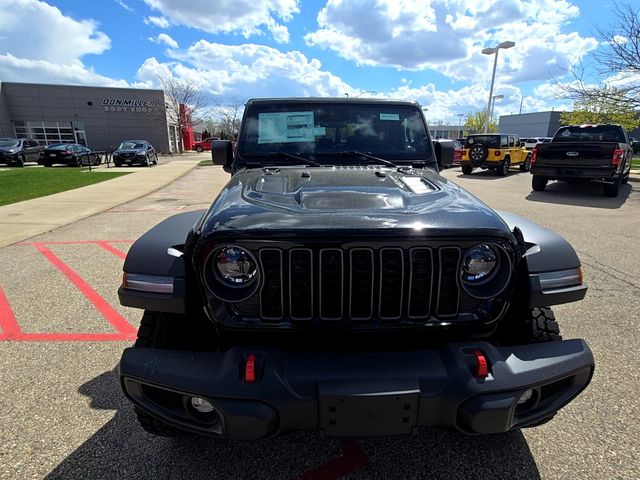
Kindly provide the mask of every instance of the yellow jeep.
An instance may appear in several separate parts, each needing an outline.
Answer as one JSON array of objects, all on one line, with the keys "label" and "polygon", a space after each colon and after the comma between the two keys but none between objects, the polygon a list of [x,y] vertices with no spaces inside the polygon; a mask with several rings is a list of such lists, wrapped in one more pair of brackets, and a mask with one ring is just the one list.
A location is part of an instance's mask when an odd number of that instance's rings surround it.
[{"label": "yellow jeep", "polygon": [[471,174],[474,168],[479,167],[483,169],[495,170],[499,176],[506,176],[510,166],[519,165],[520,172],[528,172],[530,168],[531,158],[531,152],[525,149],[522,145],[518,136],[510,134],[475,134],[467,137],[464,150],[461,161],[462,170],[463,174]]}]

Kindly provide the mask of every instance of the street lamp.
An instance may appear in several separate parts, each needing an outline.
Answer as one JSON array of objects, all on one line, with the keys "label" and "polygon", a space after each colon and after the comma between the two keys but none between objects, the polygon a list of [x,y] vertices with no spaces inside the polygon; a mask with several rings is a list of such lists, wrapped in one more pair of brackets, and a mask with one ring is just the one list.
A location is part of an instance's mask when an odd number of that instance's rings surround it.
[{"label": "street lamp", "polygon": [[482,54],[489,55],[495,54],[493,70],[490,88],[488,104],[487,109],[487,118],[485,122],[484,129],[484,133],[488,133],[488,127],[490,119],[489,116],[492,104],[493,93],[495,78],[498,56],[499,49],[507,49],[511,48],[515,46],[515,42],[511,41],[506,41],[501,43],[496,47],[489,47],[482,50]]},{"label": "street lamp", "polygon": [[[495,100],[498,99],[503,99],[505,95],[493,95],[492,98],[491,106],[488,117],[487,122],[487,128],[493,116],[493,112],[495,105]],[[487,132],[486,128],[484,133],[488,133]]]},{"label": "street lamp", "polygon": [[459,117],[458,130],[458,138],[461,138],[461,121],[464,116],[463,112],[456,115]]}]

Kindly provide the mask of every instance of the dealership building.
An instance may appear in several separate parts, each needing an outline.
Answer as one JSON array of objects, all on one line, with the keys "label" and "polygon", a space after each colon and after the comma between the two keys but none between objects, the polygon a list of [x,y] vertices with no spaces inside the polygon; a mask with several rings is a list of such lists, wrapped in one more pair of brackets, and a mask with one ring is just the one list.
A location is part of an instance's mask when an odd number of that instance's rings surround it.
[{"label": "dealership building", "polygon": [[168,153],[177,151],[182,140],[176,123],[171,121],[163,90],[34,84],[2,82],[0,86],[0,137],[32,138],[43,145],[54,143],[67,142],[84,144],[95,150],[107,150],[115,148],[123,139],[139,139],[148,140],[160,152]]}]

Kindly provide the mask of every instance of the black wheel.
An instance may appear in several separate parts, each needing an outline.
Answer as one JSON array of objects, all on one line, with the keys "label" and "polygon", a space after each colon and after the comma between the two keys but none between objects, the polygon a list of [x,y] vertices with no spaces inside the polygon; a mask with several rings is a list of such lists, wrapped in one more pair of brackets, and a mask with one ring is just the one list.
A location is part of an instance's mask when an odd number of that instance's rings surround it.
[{"label": "black wheel", "polygon": [[16,160],[15,165],[15,166],[20,168],[24,167],[25,159],[24,155],[19,155]]},{"label": "black wheel", "polygon": [[82,157],[77,157],[75,160],[75,166],[77,167],[81,167],[83,162],[82,161]]},{"label": "black wheel", "polygon": [[629,177],[630,173],[630,171],[628,172],[622,176],[621,183],[621,185],[626,185],[628,182]]},{"label": "black wheel", "polygon": [[531,157],[532,156],[528,155],[525,160],[519,167],[521,172],[528,172],[530,171],[531,161]]},{"label": "black wheel", "polygon": [[466,165],[462,165],[462,172],[463,174],[468,175],[472,174],[473,168],[473,167],[474,166],[465,164]]},{"label": "black wheel", "polygon": [[478,143],[480,144],[475,144],[470,147],[469,152],[469,157],[472,163],[479,163],[483,162],[487,159],[488,155],[488,148],[484,144]]},{"label": "black wheel", "polygon": [[120,167],[123,165],[119,162],[114,161],[113,164],[114,162],[114,167]]},{"label": "black wheel", "polygon": [[548,180],[547,178],[537,175],[533,175],[532,180],[532,189],[535,191],[544,191],[546,187]]},{"label": "black wheel", "polygon": [[603,187],[603,191],[605,196],[610,197],[617,197],[619,193],[620,186],[622,182],[622,176],[618,176],[615,181],[611,184],[604,184]]},{"label": "black wheel", "polygon": [[144,166],[148,167],[152,164],[151,163],[148,153],[145,157],[145,160],[143,164]]},{"label": "black wheel", "polygon": [[158,157],[157,153],[154,153],[154,158],[153,162],[155,166],[156,165],[158,164]]},{"label": "black wheel", "polygon": [[203,148],[202,146],[198,146],[197,145],[196,150],[198,153],[202,153],[203,152]]},{"label": "black wheel", "polygon": [[511,158],[507,157],[501,162],[500,167],[496,168],[496,172],[498,176],[506,176],[509,170],[510,164],[510,159]]}]

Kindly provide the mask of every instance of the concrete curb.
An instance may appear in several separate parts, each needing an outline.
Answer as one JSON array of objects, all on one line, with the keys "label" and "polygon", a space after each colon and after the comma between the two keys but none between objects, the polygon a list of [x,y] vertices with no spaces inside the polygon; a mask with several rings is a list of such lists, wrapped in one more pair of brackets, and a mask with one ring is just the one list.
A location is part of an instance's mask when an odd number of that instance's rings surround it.
[{"label": "concrete curb", "polygon": [[[128,175],[76,189],[0,207],[0,248],[9,245],[108,210],[114,207],[149,194],[169,184],[197,167],[199,160],[173,160],[152,168],[136,169]],[[100,171],[93,174],[99,175]]]}]

